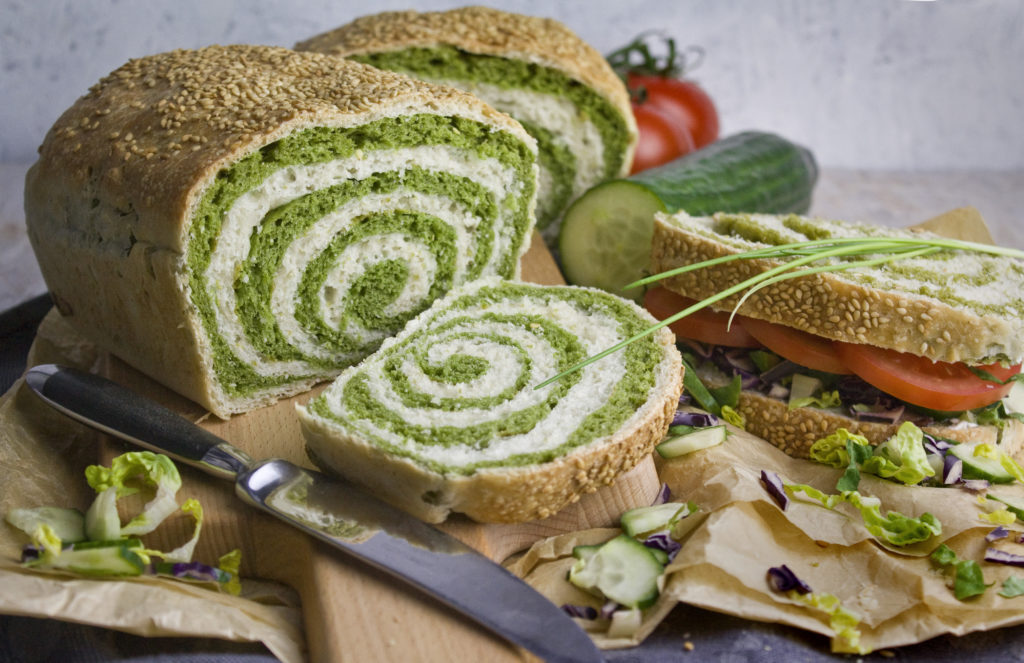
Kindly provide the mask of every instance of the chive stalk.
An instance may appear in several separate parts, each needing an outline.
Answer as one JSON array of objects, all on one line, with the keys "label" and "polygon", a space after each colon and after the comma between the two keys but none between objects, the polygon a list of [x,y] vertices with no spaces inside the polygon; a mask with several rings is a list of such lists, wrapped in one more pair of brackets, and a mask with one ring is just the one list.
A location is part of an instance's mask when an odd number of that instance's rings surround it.
[{"label": "chive stalk", "polygon": [[[674,314],[638,333],[580,362],[566,370],[538,384],[534,389],[540,389],[609,355],[685,317],[721,300],[748,289],[733,308],[729,319],[730,325],[738,310],[750,295],[762,288],[781,281],[819,273],[832,273],[860,267],[870,267],[894,261],[930,255],[942,250],[958,250],[1024,259],[1024,251],[955,239],[903,237],[840,237],[789,243],[727,255],[679,267],[646,277],[627,285],[626,289],[642,286],[695,270],[743,259],[768,259],[793,258],[785,262],[706,298]],[[852,258],[861,256],[877,256],[861,260],[808,267],[804,269],[796,269],[827,258]]]}]

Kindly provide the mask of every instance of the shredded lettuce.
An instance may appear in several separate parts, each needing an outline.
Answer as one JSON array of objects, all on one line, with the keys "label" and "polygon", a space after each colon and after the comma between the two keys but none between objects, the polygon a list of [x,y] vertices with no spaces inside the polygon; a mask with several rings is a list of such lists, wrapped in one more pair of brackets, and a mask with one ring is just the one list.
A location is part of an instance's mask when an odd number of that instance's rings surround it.
[{"label": "shredded lettuce", "polygon": [[90,506],[85,515],[85,530],[89,540],[98,541],[104,541],[117,539],[121,537],[122,529],[117,507],[117,489],[114,485],[101,490]]},{"label": "shredded lettuce", "polygon": [[[173,461],[165,455],[143,451],[123,454],[112,459],[110,467],[95,465],[86,468],[86,480],[98,494],[86,513],[55,507],[10,510],[7,520],[30,535],[32,543],[23,550],[22,559],[25,564],[40,569],[58,569],[92,577],[106,577],[147,574],[165,575],[161,568],[183,569],[169,575],[180,580],[214,581],[222,590],[235,594],[240,592],[239,570],[241,553],[237,549],[222,557],[217,568],[191,562],[203,525],[203,509],[198,501],[190,498],[181,505],[180,510],[194,519],[193,537],[171,552],[147,549],[135,535],[150,533],[179,508],[176,497],[182,481]],[[138,515],[122,526],[117,508],[118,498],[138,493],[143,490],[150,490],[155,494]]]},{"label": "shredded lettuce", "polygon": [[866,437],[852,433],[845,428],[839,428],[836,432],[824,438],[817,440],[811,447],[809,452],[811,459],[838,469],[848,466],[851,460],[851,455],[848,449],[848,442],[852,442],[857,445],[870,448],[870,444]]},{"label": "shredded lettuce", "polygon": [[905,422],[898,428],[897,433],[876,447],[873,456],[863,463],[862,469],[873,474],[886,478],[893,478],[907,485],[913,485],[935,475],[935,470],[929,462],[923,444],[924,436],[922,430],[912,422]]},{"label": "shredded lettuce", "polygon": [[991,524],[1000,525],[1008,525],[1012,524],[1016,521],[1017,517],[1014,513],[1010,512],[1006,507],[993,511],[979,514],[979,519]]},{"label": "shredded lettuce", "polygon": [[118,498],[137,493],[144,487],[156,487],[155,497],[143,507],[141,512],[120,529],[120,535],[129,536],[146,534],[152,531],[171,514],[179,509],[175,496],[182,483],[177,468],[168,456],[147,451],[125,453],[114,458],[110,468],[99,465],[93,465],[86,468],[86,478],[90,486],[102,496],[104,491],[114,488]]},{"label": "shredded lettuce", "polygon": [[961,601],[983,594],[990,585],[985,584],[980,566],[974,560],[962,560],[947,544],[941,544],[933,552],[930,557],[934,564],[953,574],[953,586],[954,596]]},{"label": "shredded lettuce", "polygon": [[746,419],[743,414],[734,409],[734,407],[729,405],[722,405],[720,409],[720,415],[723,420],[741,429],[745,429]]},{"label": "shredded lettuce", "polygon": [[48,524],[44,523],[40,523],[31,534],[33,544],[39,548],[42,552],[41,560],[50,557],[55,557],[60,554],[62,547],[62,542],[60,538]]},{"label": "shredded lettuce", "polygon": [[903,546],[927,540],[933,536],[941,534],[942,530],[941,524],[933,514],[927,512],[916,518],[907,516],[895,511],[889,511],[883,516],[881,512],[881,503],[878,498],[862,495],[857,491],[846,491],[836,494],[826,494],[811,486],[803,484],[784,484],[786,491],[791,495],[802,493],[827,508],[833,509],[840,503],[848,503],[859,511],[867,530],[876,538],[895,546]]},{"label": "shredded lettuce", "polygon": [[186,562],[191,561],[202,528],[203,514],[203,510],[197,499],[190,498],[182,505],[181,510],[185,513],[190,515],[194,518],[195,524],[193,535],[188,541],[174,550],[161,555],[166,560],[180,562]]},{"label": "shredded lettuce", "polygon": [[836,596],[826,593],[813,592],[806,594],[801,594],[794,590],[789,593],[790,597],[810,607],[824,612],[829,618],[829,625],[835,633],[831,645],[832,651],[836,653],[847,653],[866,654],[871,652],[870,648],[864,647],[861,643],[861,634],[859,627],[861,617],[856,613],[844,607]]},{"label": "shredded lettuce", "polygon": [[853,653],[866,654],[871,650],[861,645],[860,616],[856,613],[844,607],[836,596],[828,593],[817,593],[805,582],[796,575],[786,564],[768,569],[767,575],[768,583],[774,591],[785,594],[789,598],[806,606],[824,612],[829,618],[829,624],[835,634],[832,640],[832,651],[838,653]]},{"label": "shredded lettuce", "polygon": [[811,459],[836,468],[847,468],[835,487],[840,491],[851,491],[857,489],[860,481],[860,465],[872,456],[871,444],[865,437],[851,433],[846,428],[840,428],[834,433],[815,442],[809,451]]},{"label": "shredded lettuce", "polygon": [[231,575],[231,579],[224,585],[223,590],[233,595],[239,595],[241,590],[240,579],[241,549],[235,549],[221,556],[218,561],[218,568]]},{"label": "shredded lettuce", "polygon": [[861,471],[884,478],[896,480],[908,485],[913,485],[935,475],[935,469],[929,461],[923,444],[924,436],[920,428],[910,422],[904,422],[894,435],[873,449],[866,437],[852,433],[842,427],[830,435],[815,442],[809,452],[812,460],[838,468],[846,467],[846,471],[837,484],[837,490],[844,491],[857,490]]},{"label": "shredded lettuce", "polygon": [[814,407],[824,409],[841,406],[841,400],[838,390],[832,391],[822,391],[819,396],[813,396],[791,399],[788,404],[788,409],[794,409],[802,407]]},{"label": "shredded lettuce", "polygon": [[999,595],[1005,598],[1012,598],[1024,595],[1024,578],[1020,577],[1009,577],[1003,583]]}]

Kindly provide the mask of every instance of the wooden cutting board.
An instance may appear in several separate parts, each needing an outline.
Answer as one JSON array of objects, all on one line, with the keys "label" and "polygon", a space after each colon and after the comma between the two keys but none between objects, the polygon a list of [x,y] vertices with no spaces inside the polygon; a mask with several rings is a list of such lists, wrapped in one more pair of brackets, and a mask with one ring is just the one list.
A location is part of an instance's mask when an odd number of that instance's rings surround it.
[{"label": "wooden cutting board", "polygon": [[[301,599],[311,662],[439,661],[492,661],[537,660],[533,656],[485,630],[426,595],[357,560],[348,557],[247,506],[235,497],[232,485],[182,465],[183,488],[178,496],[199,498],[206,517],[195,559],[209,562],[235,547],[243,550],[242,576],[280,581],[294,587]],[[545,520],[515,525],[483,525],[462,517],[452,517],[440,527],[498,562],[540,539],[569,531],[613,525],[623,510],[651,503],[661,487],[651,457],[612,485],[582,498],[579,502]],[[258,458],[281,457],[311,468],[294,411],[295,404],[312,398],[319,390],[223,421],[207,415],[205,410],[157,384],[114,358],[108,358],[102,370],[107,376],[163,404]],[[522,279],[543,284],[564,284],[561,273],[537,233],[522,261]],[[171,549],[191,535],[191,523],[184,517],[162,526],[159,540],[150,540],[158,548]],[[126,449],[121,442],[105,440],[105,459]]]}]

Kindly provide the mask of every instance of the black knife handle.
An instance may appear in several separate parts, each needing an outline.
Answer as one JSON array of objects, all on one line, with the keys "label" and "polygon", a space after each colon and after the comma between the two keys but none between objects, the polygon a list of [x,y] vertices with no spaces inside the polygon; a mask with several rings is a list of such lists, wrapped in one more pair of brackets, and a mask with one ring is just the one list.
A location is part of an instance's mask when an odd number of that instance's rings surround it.
[{"label": "black knife handle", "polygon": [[252,459],[239,449],[166,408],[108,379],[71,368],[49,364],[30,368],[25,375],[25,383],[48,404],[74,419],[106,433],[197,467],[222,478],[233,479],[252,463]]}]

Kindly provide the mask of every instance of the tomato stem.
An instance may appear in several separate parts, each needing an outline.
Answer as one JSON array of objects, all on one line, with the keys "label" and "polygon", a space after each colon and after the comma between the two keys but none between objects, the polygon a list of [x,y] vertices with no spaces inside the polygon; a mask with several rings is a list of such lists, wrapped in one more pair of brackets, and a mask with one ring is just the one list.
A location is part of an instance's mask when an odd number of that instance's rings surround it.
[{"label": "tomato stem", "polygon": [[[640,34],[629,44],[607,55],[606,59],[618,75],[625,81],[630,73],[663,77],[680,78],[699,67],[706,55],[702,47],[692,45],[681,51],[677,47],[675,39],[657,31],[647,31]],[[657,37],[664,45],[666,52],[660,57],[654,54],[648,41],[652,37]],[[690,60],[686,54],[690,54]]]}]

